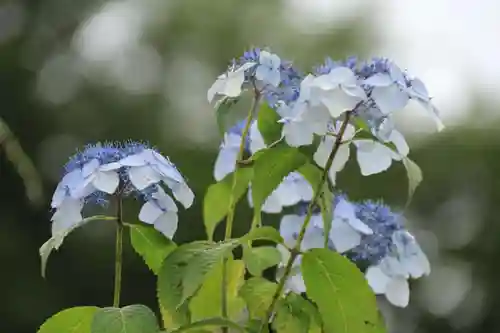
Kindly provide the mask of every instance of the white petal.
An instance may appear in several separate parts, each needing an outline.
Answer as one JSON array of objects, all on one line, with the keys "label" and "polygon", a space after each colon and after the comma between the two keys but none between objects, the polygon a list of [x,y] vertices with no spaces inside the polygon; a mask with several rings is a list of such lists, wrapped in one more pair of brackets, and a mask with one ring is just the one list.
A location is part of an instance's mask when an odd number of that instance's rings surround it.
[{"label": "white petal", "polygon": [[406,231],[396,231],[392,236],[392,241],[396,246],[400,261],[406,271],[414,278],[420,278],[421,276],[430,274],[431,268],[427,257],[411,234]]},{"label": "white petal", "polygon": [[281,256],[281,263],[285,263],[289,260],[290,254],[290,253],[287,248],[280,244],[277,244],[276,249],[280,252]]},{"label": "white petal", "polygon": [[364,90],[360,87],[356,85],[352,85],[354,86],[342,86],[342,90],[348,95],[360,99],[358,100],[363,100],[367,98],[367,96]]},{"label": "white petal", "polygon": [[163,188],[159,187],[157,191],[158,192],[153,193],[152,197],[157,200],[156,201],[157,205],[163,210],[176,212],[178,211],[177,206],[173,200],[163,189]]},{"label": "white petal", "polygon": [[301,120],[306,123],[310,130],[310,131],[319,135],[326,135],[328,128],[328,122],[330,118],[330,115],[326,107],[322,106],[315,106],[313,107],[309,107],[302,110],[299,114]]},{"label": "white petal", "polygon": [[335,141],[334,137],[330,136],[324,136],[318,146],[317,150],[313,156],[314,161],[321,167],[324,168],[328,159],[329,156],[332,151]]},{"label": "white petal", "polygon": [[111,163],[105,164],[100,166],[99,169],[101,171],[111,171],[120,169],[122,166],[121,162],[113,162]]},{"label": "white petal", "polygon": [[301,180],[295,181],[295,190],[300,196],[303,202],[304,201],[308,201],[312,200],[313,196],[313,189],[310,183],[305,179]]},{"label": "white petal", "polygon": [[222,148],[219,152],[218,156],[217,156],[214,168],[214,177],[216,181],[220,181],[227,175],[234,171],[238,153],[238,148]]},{"label": "white petal", "polygon": [[306,292],[306,287],[303,278],[301,274],[297,274],[292,276],[287,280],[286,284],[286,288],[291,291],[298,294],[305,292]]},{"label": "white petal", "polygon": [[96,172],[100,165],[99,161],[97,159],[93,159],[87,163],[82,167],[82,175],[85,179],[86,178],[90,176]]},{"label": "white petal", "polygon": [[128,174],[130,180],[132,184],[138,190],[142,190],[149,186],[153,184],[159,183],[161,180],[161,175],[156,171],[148,165],[140,166],[130,167]]},{"label": "white petal", "polygon": [[409,90],[410,94],[412,97],[422,99],[428,101],[429,99],[429,95],[427,89],[424,84],[420,79],[416,78],[412,80],[411,81],[411,87]]},{"label": "white petal", "polygon": [[[258,129],[258,124],[256,120],[255,122],[253,122],[250,128],[250,134],[249,132],[250,142],[250,150],[252,154],[254,154],[258,151],[262,149],[266,148],[266,143],[265,145],[264,139]],[[241,136],[240,139],[241,141]]]},{"label": "white petal", "polygon": [[165,157],[158,153],[153,150],[149,150],[151,158],[150,163],[153,169],[159,173],[163,178],[168,178],[177,182],[184,182],[184,178],[182,176],[172,163],[165,158]]},{"label": "white petal", "polygon": [[167,237],[171,239],[174,235],[177,229],[178,225],[178,218],[177,213],[173,212],[165,212],[156,220],[154,224],[154,228],[161,232]]},{"label": "white petal", "polygon": [[367,85],[378,87],[385,87],[389,86],[394,83],[393,82],[393,81],[388,74],[378,73],[364,80],[363,83]]},{"label": "white petal", "polygon": [[405,278],[401,277],[397,277],[392,279],[387,285],[385,294],[388,301],[394,305],[400,307],[405,307],[409,304],[409,300],[410,292],[408,282]]},{"label": "white petal", "polygon": [[304,221],[304,217],[297,215],[285,215],[281,220],[280,227],[279,231],[284,240],[286,245],[290,247],[294,246],[296,242],[296,238],[298,233],[299,232]]},{"label": "white petal", "polygon": [[192,204],[194,200],[194,194],[190,188],[186,183],[182,182],[181,183],[173,181],[168,179],[164,179],[164,181],[169,188],[171,189],[174,196],[176,200],[180,202],[186,209],[190,207]]},{"label": "white petal", "polygon": [[283,208],[279,197],[273,192],[265,201],[261,208],[261,210],[267,213],[274,213],[276,214],[281,212]]},{"label": "white petal", "polygon": [[301,195],[293,180],[289,180],[285,178],[284,180],[272,194],[277,197],[282,206],[291,206],[296,204],[302,200]]},{"label": "white petal", "polygon": [[83,206],[83,202],[81,200],[77,200],[69,198],[66,198],[61,204],[59,208],[56,210],[51,219],[53,223],[52,224],[52,233],[53,235],[57,233],[70,228],[83,219],[81,214],[81,210]]},{"label": "white petal", "polygon": [[393,153],[391,149],[379,143],[375,142],[371,140],[366,140],[355,140],[353,141],[357,148],[357,159],[361,172],[362,176],[367,176],[385,171],[391,166]]},{"label": "white petal", "polygon": [[306,251],[313,248],[322,248],[324,245],[324,241],[325,239],[323,234],[322,229],[314,227],[310,225],[309,225],[301,245],[301,250]]},{"label": "white petal", "polygon": [[332,227],[329,233],[329,238],[331,239],[336,250],[340,253],[350,250],[355,247],[359,245],[361,241],[361,235],[350,226],[350,225],[339,219],[334,219],[332,222]]},{"label": "white petal", "polygon": [[332,163],[331,169],[332,169],[337,172],[342,171],[345,166],[349,158],[350,152],[350,147],[348,143],[344,144],[341,144],[337,151],[337,153]]},{"label": "white petal", "polygon": [[163,210],[159,208],[157,204],[154,202],[149,201],[145,203],[144,204],[141,209],[139,215],[139,220],[146,223],[150,224],[154,224],[157,219],[164,213]]},{"label": "white petal", "polygon": [[355,230],[360,233],[367,235],[369,235],[373,234],[373,230],[358,218],[353,218],[355,219],[350,219],[348,220],[348,224]]},{"label": "white petal", "polygon": [[406,106],[409,100],[409,97],[407,93],[402,91],[397,85],[392,85],[388,87],[375,87],[372,92],[371,96],[376,103],[380,110],[386,115],[396,111],[401,110]]},{"label": "white petal", "polygon": [[313,134],[305,123],[297,122],[290,122],[283,125],[283,134],[285,137],[286,141],[290,146],[295,147],[303,146],[312,144],[314,138]]},{"label": "white petal", "polygon": [[114,193],[118,187],[120,179],[118,173],[115,171],[108,171],[106,172],[97,172],[93,180],[92,185],[98,190],[110,194]]},{"label": "white petal", "polygon": [[128,156],[119,161],[120,164],[124,166],[129,166],[133,167],[144,166],[146,163],[146,156],[147,152],[143,151],[140,153]]},{"label": "white petal", "polygon": [[387,286],[391,279],[391,278],[382,271],[379,266],[370,266],[367,270],[365,275],[368,282],[375,294],[383,294],[386,292]]},{"label": "white petal", "polygon": [[360,98],[351,96],[347,94],[341,89],[334,89],[327,91],[323,92],[320,97],[321,101],[328,109],[332,117],[336,118],[346,111],[352,110],[357,104],[361,100]]},{"label": "white petal", "polygon": [[404,137],[400,132],[396,130],[392,130],[392,131],[389,137],[389,141],[391,141],[395,145],[398,152],[400,154],[404,156],[407,156],[409,152],[409,147]]},{"label": "white petal", "polygon": [[332,69],[329,74],[327,74],[333,84],[343,84],[352,85],[356,83],[356,79],[355,75],[350,68],[346,67],[337,67],[333,69]]}]

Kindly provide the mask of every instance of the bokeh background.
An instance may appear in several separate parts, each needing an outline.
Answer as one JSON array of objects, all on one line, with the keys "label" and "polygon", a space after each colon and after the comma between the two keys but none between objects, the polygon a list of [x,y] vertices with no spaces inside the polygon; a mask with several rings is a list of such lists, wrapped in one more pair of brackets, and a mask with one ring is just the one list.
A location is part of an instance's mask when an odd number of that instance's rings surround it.
[{"label": "bokeh background", "polygon": [[[40,277],[38,247],[50,237],[50,198],[68,156],[84,144],[105,140],[143,139],[155,145],[178,165],[197,194],[196,205],[182,214],[176,241],[181,242],[204,237],[201,216],[202,193],[212,181],[212,169],[220,139],[212,107],[206,102],[206,90],[230,60],[252,46],[266,46],[306,70],[326,57],[341,58],[354,54],[364,59],[376,54],[389,57],[425,81],[448,127],[440,134],[421,110],[410,108],[397,119],[412,148],[411,156],[423,168],[424,180],[407,212],[411,228],[432,262],[433,274],[412,284],[411,305],[400,311],[380,301],[393,333],[500,332],[500,228],[499,213],[500,191],[499,99],[500,69],[498,39],[500,3],[494,0],[469,1],[465,0],[280,0],[166,0],[78,1],[62,0],[24,1],[1,1],[0,6],[0,228],[0,333],[34,333],[45,319],[64,308],[79,305],[109,306],[112,300],[114,231],[110,223],[90,224],[71,235],[49,261],[47,279]],[[340,186],[354,199],[381,198],[398,208],[405,203],[406,179],[402,165],[394,165],[388,173],[362,179],[354,163],[340,175]],[[128,245],[125,255],[123,303],[156,306],[154,278]],[[251,218],[243,203],[238,212],[236,233],[243,233]],[[138,206],[130,201],[125,218],[134,219]],[[277,223],[277,216],[266,216],[265,223]]]}]

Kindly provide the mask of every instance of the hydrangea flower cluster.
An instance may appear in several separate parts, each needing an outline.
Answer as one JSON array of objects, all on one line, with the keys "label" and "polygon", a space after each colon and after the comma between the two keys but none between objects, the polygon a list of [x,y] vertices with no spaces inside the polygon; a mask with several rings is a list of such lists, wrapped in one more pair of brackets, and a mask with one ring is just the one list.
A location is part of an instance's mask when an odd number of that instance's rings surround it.
[{"label": "hydrangea flower cluster", "polygon": [[57,187],[53,196],[51,206],[55,211],[52,217],[52,231],[53,235],[68,229],[82,220],[82,209],[87,203],[107,204],[112,197],[122,198],[126,196],[134,196],[144,202],[139,214],[139,218],[143,223],[151,224],[168,237],[172,238],[177,228],[177,206],[171,196],[165,192],[162,184],[166,185],[174,196],[185,208],[189,208],[192,204],[194,197],[193,193],[180,173],[173,164],[154,149],[143,143],[127,142],[123,144],[113,143],[89,145],[73,156],[65,166],[64,175]]},{"label": "hydrangea flower cluster", "polygon": [[[410,232],[404,228],[402,215],[392,212],[390,208],[382,203],[369,201],[358,203],[349,202],[345,196],[337,196],[334,203],[333,218],[331,228],[328,232],[325,231],[322,216],[318,213],[313,215],[300,248],[304,251],[313,248],[324,248],[325,232],[328,238],[328,247],[332,250],[341,253],[360,266],[368,265],[365,274],[369,284],[376,294],[384,294],[388,301],[396,306],[403,307],[407,306],[409,302],[409,278],[417,279],[430,273],[430,265],[426,256]],[[280,232],[288,247],[295,247],[299,231],[304,221],[305,214],[302,212],[296,215],[286,215],[281,219]],[[287,290],[297,293],[305,292],[305,287],[299,267],[301,256],[294,261],[293,273],[286,284]],[[282,268],[289,257],[289,251],[279,244],[278,248],[282,254]]]},{"label": "hydrangea flower cluster", "polygon": [[[358,162],[362,174],[366,176],[382,172],[388,169],[394,161],[399,161],[409,154],[409,148],[403,135],[395,129],[393,114],[405,108],[410,101],[414,101],[425,109],[436,123],[439,131],[444,128],[425,86],[422,81],[401,70],[395,63],[385,58],[374,58],[364,63],[352,57],[344,61],[334,61],[328,58],[310,74],[304,75],[295,70],[289,62],[283,61],[275,54],[260,49],[256,49],[245,53],[239,61],[234,61],[226,73],[221,74],[209,90],[208,96],[209,102],[217,95],[236,98],[246,89],[251,86],[259,90],[266,98],[269,105],[274,108],[281,118],[280,122],[283,124],[282,134],[287,144],[296,147],[312,144],[315,135],[321,136],[321,143],[314,158],[319,166],[324,167],[328,156],[340,128],[339,118],[348,111],[351,115],[349,124],[342,137],[343,144],[329,172],[331,181],[335,184],[336,174],[343,169],[349,157],[351,143],[356,149]],[[373,138],[354,139],[356,132],[354,124],[358,119],[368,126]],[[388,147],[393,145],[395,150]]]}]

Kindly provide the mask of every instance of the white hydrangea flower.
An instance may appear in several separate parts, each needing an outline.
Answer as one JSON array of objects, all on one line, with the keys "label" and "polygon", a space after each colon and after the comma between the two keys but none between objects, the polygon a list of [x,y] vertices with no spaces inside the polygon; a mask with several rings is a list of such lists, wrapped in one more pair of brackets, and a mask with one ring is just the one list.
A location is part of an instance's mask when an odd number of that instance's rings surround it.
[{"label": "white hydrangea flower", "polygon": [[158,190],[152,194],[152,198],[150,200],[143,204],[139,214],[139,220],[148,224],[154,225],[154,228],[161,232],[167,237],[172,238],[176,231],[178,225],[177,206],[172,198],[159,186]]},{"label": "white hydrangea flower", "polygon": [[354,206],[342,198],[335,206],[333,213],[333,219],[331,228],[329,232],[329,237],[338,253],[343,253],[352,249],[360,244],[362,235],[369,235],[373,234],[373,230],[356,217]]},{"label": "white hydrangea flower", "polygon": [[393,63],[389,64],[388,72],[378,73],[364,80],[363,84],[373,87],[371,97],[375,102],[380,110],[386,115],[388,115],[394,112],[402,109],[408,104],[409,96],[406,87],[406,82],[405,77],[400,68]]},{"label": "white hydrangea flower", "polygon": [[266,51],[261,51],[259,57],[259,64],[256,69],[255,78],[263,82],[271,85],[277,87],[281,80],[281,75],[280,70],[281,60],[276,54],[270,53]]},{"label": "white hydrangea flower", "polygon": [[178,201],[182,203],[185,208],[189,208],[192,204],[194,199],[194,194],[188,186],[182,176],[177,170],[173,164],[164,157],[151,149],[146,149],[137,154],[128,156],[118,162],[123,166],[128,167],[128,176],[133,186],[139,191],[144,189],[151,185],[163,182],[171,189],[174,196]]},{"label": "white hydrangea flower", "polygon": [[433,104],[430,97],[428,92],[424,84],[421,80],[417,78],[410,79],[410,86],[408,89],[409,96],[416,101],[426,109],[436,124],[438,131],[443,130],[445,126],[442,122],[439,116],[439,113],[437,109]]},{"label": "white hydrangea flower", "polygon": [[352,110],[359,102],[367,98],[365,91],[359,86],[357,79],[353,71],[346,67],[339,67],[332,69],[329,73],[317,77],[312,84],[313,90],[317,95],[322,104],[326,106],[330,113],[331,117],[336,118],[346,111]]},{"label": "white hydrangea flower", "polygon": [[241,89],[245,79],[245,71],[256,65],[256,62],[248,62],[234,70],[230,70],[227,72],[220,75],[213,84],[210,88],[207,93],[207,98],[210,103],[216,94],[225,96],[230,97],[238,97],[241,93]]},{"label": "white hydrangea flower", "polygon": [[431,270],[429,260],[416,241],[413,235],[411,235],[407,230],[398,230],[392,236],[392,240],[396,247],[399,260],[404,268],[412,278],[416,279],[430,274]]},{"label": "white hydrangea flower", "polygon": [[396,258],[388,256],[383,259],[379,264],[368,268],[365,275],[370,286],[375,293],[376,294],[383,294],[391,304],[400,307],[406,307],[409,303],[410,290],[408,280],[409,274]]}]

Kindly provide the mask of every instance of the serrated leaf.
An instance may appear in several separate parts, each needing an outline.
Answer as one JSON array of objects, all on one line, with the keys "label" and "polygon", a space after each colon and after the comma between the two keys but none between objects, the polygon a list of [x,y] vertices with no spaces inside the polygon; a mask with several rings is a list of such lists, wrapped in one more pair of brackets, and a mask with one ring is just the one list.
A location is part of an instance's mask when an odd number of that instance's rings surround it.
[{"label": "serrated leaf", "polygon": [[147,307],[143,305],[132,305],[121,308],[108,307],[97,310],[94,316],[91,327],[91,333],[158,333],[159,331],[157,320],[153,312]]},{"label": "serrated leaf", "polygon": [[[328,232],[331,228],[333,217],[332,205],[334,196],[327,183],[322,186],[322,190],[317,203],[320,207],[325,230],[324,237],[324,247],[327,248],[329,240],[329,234]],[[323,171],[316,166],[310,163],[306,163],[306,164],[299,168],[298,172],[302,174],[311,185],[314,190],[318,185],[321,181]]]},{"label": "serrated leaf", "polygon": [[188,262],[182,284],[183,286],[183,290],[181,304],[186,301],[196,293],[203,283],[208,272],[210,271],[228,255],[239,243],[235,240],[231,241],[223,242],[213,244],[212,247],[198,253]]},{"label": "serrated leaf", "polygon": [[413,161],[406,156],[402,161],[407,173],[408,181],[408,196],[407,201],[405,207],[410,203],[417,188],[423,179],[423,175],[421,170],[419,166]]},{"label": "serrated leaf", "polygon": [[281,261],[281,253],[274,247],[268,246],[264,246],[252,248],[247,246],[244,247],[243,258],[247,268],[250,273],[255,276],[261,276],[263,271],[266,269],[276,265]]},{"label": "serrated leaf", "polygon": [[131,243],[135,251],[143,258],[147,265],[153,272],[154,274],[158,274],[162,263],[169,253],[173,251],[176,247],[176,244],[161,233],[152,227],[133,224],[135,225],[130,225],[130,231]]},{"label": "serrated leaf", "polygon": [[77,228],[82,226],[87,223],[91,221],[103,219],[103,216],[95,216],[84,219],[68,228],[59,232],[55,234],[47,241],[40,247],[39,252],[41,259],[41,274],[45,279],[45,274],[46,266],[48,258],[53,250],[58,250],[62,244],[64,240],[71,232]]},{"label": "serrated leaf", "polygon": [[252,196],[254,207],[254,214],[260,214],[261,207],[267,198],[278,186],[289,173],[296,170],[302,166],[307,162],[307,158],[296,148],[284,146],[277,146],[270,149],[261,150],[259,156],[255,155],[254,168],[254,174],[252,182]]},{"label": "serrated leaf", "polygon": [[223,136],[227,128],[226,117],[230,110],[240,99],[239,97],[235,98],[227,97],[229,96],[225,96],[218,100],[214,106],[216,113],[217,123],[220,134]]},{"label": "serrated leaf", "polygon": [[44,322],[38,331],[38,333],[91,333],[91,325],[95,312],[100,308],[92,306],[86,306],[82,307],[77,307],[66,309],[56,314]]},{"label": "serrated leaf", "polygon": [[385,331],[380,321],[375,297],[362,272],[350,261],[338,253],[325,249],[311,249],[302,256],[301,268],[306,288],[307,296],[317,304],[324,326],[325,333],[381,333]]},{"label": "serrated leaf", "polygon": [[[289,298],[292,298],[299,295],[289,294],[286,299],[279,303],[276,310],[276,314],[272,324],[273,329],[278,333],[308,333],[311,319],[307,313],[301,309],[297,302],[290,301]],[[288,296],[293,295],[292,297]]]},{"label": "serrated leaf", "polygon": [[[189,307],[191,312],[191,321],[198,321],[203,319],[222,316],[222,300],[222,260],[206,275],[204,283],[196,294],[189,303]],[[227,276],[226,280],[227,286],[227,300],[228,318],[232,320],[237,320],[244,308],[245,304],[242,298],[238,294],[240,288],[244,282],[245,267],[243,261],[228,259],[226,268]]]},{"label": "serrated leaf", "polygon": [[272,241],[278,244],[282,244],[284,241],[278,230],[272,227],[268,226],[262,226],[252,230],[247,234],[240,238],[240,243],[245,244],[252,241],[259,240],[265,240]]},{"label": "serrated leaf", "polygon": [[243,333],[247,331],[242,327],[236,323],[230,320],[218,317],[214,318],[209,318],[192,323],[181,327],[169,333],[171,333],[194,332],[193,329],[198,329],[211,326],[220,327],[225,327],[236,330]]},{"label": "serrated leaf", "polygon": [[182,245],[178,247],[167,256],[163,263],[158,276],[158,295],[159,301],[165,313],[169,316],[166,321],[171,322],[174,327],[187,324],[189,319],[188,305],[186,301],[196,293],[203,283],[208,272],[212,270],[224,257],[231,253],[231,250],[239,244],[236,240],[226,242],[216,243],[205,241],[194,242]]},{"label": "serrated leaf", "polygon": [[240,292],[241,297],[245,300],[249,312],[250,318],[259,319],[263,318],[266,314],[267,309],[270,305],[272,301],[272,298],[277,288],[277,284],[260,277],[252,277],[246,281],[244,285],[241,287]]},{"label": "serrated leaf", "polygon": [[264,139],[264,142],[268,145],[280,140],[282,132],[283,125],[278,122],[281,118],[274,109],[271,108],[267,103],[263,103],[258,113],[257,123],[259,131]]},{"label": "serrated leaf", "polygon": [[169,254],[165,259],[159,271],[157,285],[158,298],[165,328],[171,329],[176,328],[189,323],[189,310],[187,304],[179,306],[182,302],[182,284],[188,262],[199,252],[211,247],[213,243],[206,241],[197,241],[190,243],[181,245]]},{"label": "serrated leaf", "polygon": [[238,168],[236,172],[228,175],[224,179],[217,183],[210,185],[205,195],[203,205],[203,217],[205,227],[209,240],[212,240],[214,231],[217,226],[228,213],[234,175],[237,174],[237,181],[234,193],[235,202],[238,202],[245,193],[252,178],[253,174],[253,169],[250,167],[244,167],[242,168]]}]

